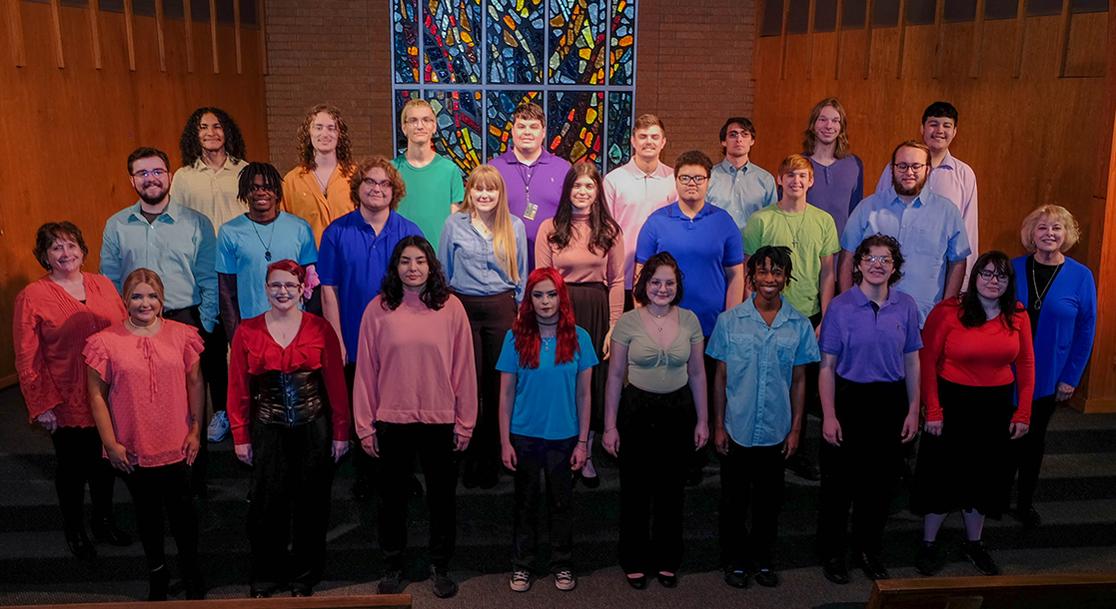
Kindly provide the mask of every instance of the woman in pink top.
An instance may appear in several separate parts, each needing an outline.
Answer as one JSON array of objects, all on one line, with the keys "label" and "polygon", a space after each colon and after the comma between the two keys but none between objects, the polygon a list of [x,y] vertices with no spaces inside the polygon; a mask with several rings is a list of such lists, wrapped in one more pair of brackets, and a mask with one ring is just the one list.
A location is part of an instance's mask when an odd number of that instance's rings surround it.
[{"label": "woman in pink top", "polygon": [[416,455],[423,468],[430,519],[430,556],[433,591],[440,599],[455,595],[458,587],[447,574],[455,543],[457,466],[454,453],[464,451],[470,443],[477,414],[477,385],[471,328],[463,304],[451,293],[431,245],[421,236],[408,236],[399,241],[393,251],[379,295],[366,308],[360,326],[353,395],[354,424],[364,452],[380,461],[379,540],[388,568],[377,589],[382,594],[399,594],[404,588],[404,553],[406,548],[407,504]]},{"label": "woman in pink top", "polygon": [[[609,336],[624,308],[624,244],[620,227],[613,218],[605,202],[601,176],[595,164],[588,162],[579,162],[570,169],[564,182],[562,194],[555,217],[541,223],[535,242],[536,268],[553,267],[562,275],[572,300],[576,323],[589,332],[599,360],[607,359]],[[590,456],[594,435],[602,430],[605,383],[608,371],[599,365],[593,370],[591,388],[592,404],[589,439],[590,457],[581,471],[582,482],[590,489],[600,484]]]},{"label": "woman in pink top", "polygon": [[88,338],[83,354],[88,368],[89,405],[110,465],[123,473],[134,502],[138,527],[149,571],[149,600],[166,600],[169,580],[164,551],[164,508],[178,549],[178,559],[188,599],[205,598],[197,556],[198,530],[190,494],[190,467],[198,454],[205,395],[198,362],[204,345],[195,327],[162,318],[164,287],[158,275],[147,268],[138,268],[126,277],[123,284],[128,317]]},{"label": "woman in pink top", "polygon": [[13,329],[16,369],[30,420],[49,432],[55,448],[57,464],[55,486],[62,512],[66,540],[71,552],[81,559],[92,559],[96,553],[86,534],[83,519],[84,488],[88,481],[93,504],[92,532],[96,540],[127,546],[132,540],[113,525],[112,516],[114,474],[111,467],[100,457],[101,445],[89,408],[84,362],[79,354],[90,335],[124,318],[126,314],[114,286],[105,276],[80,271],[88,250],[79,228],[69,222],[43,224],[37,231],[34,256],[48,273],[25,287],[17,296],[14,304]]}]

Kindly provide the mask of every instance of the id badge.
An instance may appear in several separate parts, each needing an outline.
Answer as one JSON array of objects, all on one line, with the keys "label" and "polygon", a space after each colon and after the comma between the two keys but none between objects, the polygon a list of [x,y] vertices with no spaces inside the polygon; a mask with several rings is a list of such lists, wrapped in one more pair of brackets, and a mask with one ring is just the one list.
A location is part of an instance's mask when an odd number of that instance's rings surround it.
[{"label": "id badge", "polygon": [[523,217],[528,220],[534,220],[537,214],[538,208],[536,204],[528,202],[525,207],[523,214]]}]

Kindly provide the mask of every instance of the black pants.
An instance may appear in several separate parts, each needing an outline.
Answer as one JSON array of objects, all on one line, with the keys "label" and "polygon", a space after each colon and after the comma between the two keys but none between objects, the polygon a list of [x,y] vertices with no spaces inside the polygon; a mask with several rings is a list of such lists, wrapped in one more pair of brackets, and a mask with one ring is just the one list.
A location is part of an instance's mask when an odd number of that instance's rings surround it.
[{"label": "black pants", "polygon": [[[703,448],[689,452],[686,465],[688,478],[700,476],[704,467],[710,460],[710,455],[713,451],[712,442],[708,442]],[[710,410],[714,393],[715,377],[718,361],[708,355],[703,354],[703,362],[706,375],[706,387],[708,399],[706,410],[707,418],[709,422],[709,437],[712,438],[712,419]],[[708,344],[709,337],[705,337],[703,344],[703,353]]]},{"label": "black pants", "polygon": [[676,572],[681,562],[683,521],[684,484],[687,462],[693,451],[693,431],[696,419],[691,389],[687,385],[669,394],[655,394],[628,384],[622,393],[617,426],[621,440],[619,467],[621,495],[619,551],[621,568],[627,573]]},{"label": "black pants", "polygon": [[456,532],[456,505],[457,464],[454,452],[453,424],[397,424],[380,422],[376,424],[380,458],[379,482],[380,480],[379,541],[389,569],[403,569],[407,539],[407,505],[410,494],[410,480],[413,474],[416,456],[421,464],[426,485],[426,497],[430,520],[429,547],[431,564],[440,569],[446,569],[455,550]]},{"label": "black pants", "polygon": [[489,296],[471,296],[458,294],[468,316],[472,333],[478,392],[478,413],[473,435],[466,453],[466,480],[471,472],[480,478],[489,478],[497,475],[501,466],[498,416],[499,410],[500,374],[495,368],[507,332],[511,327],[516,317],[516,307],[513,291],[508,291]]},{"label": "black pants", "polygon": [[[253,461],[248,528],[252,551],[252,583],[259,588],[286,583],[292,579],[310,587],[320,582],[325,560],[326,534],[328,529],[330,508],[330,492],[334,469],[330,453],[332,436],[329,416],[320,416],[312,422],[293,428],[280,425],[253,423],[251,429]],[[290,556],[288,550],[288,540],[293,540]]]},{"label": "black pants", "polygon": [[1010,480],[1015,481],[1018,475],[1016,507],[1020,510],[1026,510],[1033,507],[1033,500],[1045,451],[1045,438],[1048,426],[1057,405],[1054,395],[1033,400],[1029,431],[1023,437],[1011,442],[1011,469]]},{"label": "black pants", "polygon": [[179,565],[183,578],[189,581],[197,579],[200,574],[198,560],[198,528],[189,488],[190,473],[185,461],[157,467],[138,467],[124,477],[134,502],[139,533],[149,571],[165,565],[164,532],[164,511],[177,547]]},{"label": "black pants", "polygon": [[573,474],[570,468],[570,460],[577,443],[577,435],[559,441],[512,434],[510,439],[515,450],[517,461],[514,481],[515,505],[513,537],[513,566],[517,569],[531,570],[536,560],[538,544],[538,518],[541,483],[544,477],[549,519],[549,538],[551,549],[550,572],[571,568],[573,520],[572,505]]},{"label": "black pants", "polygon": [[102,444],[96,427],[59,427],[50,435],[56,452],[56,466],[55,485],[63,518],[64,530],[68,536],[80,534],[84,529],[84,506],[85,486],[88,482],[93,506],[93,519],[97,520],[111,517],[113,512],[113,491],[115,472],[107,460],[102,457]]},{"label": "black pants", "polygon": [[[781,509],[784,487],[783,443],[772,446],[743,447],[729,439],[729,454],[722,456],[721,470],[720,541],[722,566],[728,569],[772,568],[774,545],[777,537],[778,517]],[[751,532],[746,523],[751,512]]]},{"label": "black pants", "polygon": [[[801,464],[810,464],[816,462],[815,455],[820,452],[814,442],[808,438],[807,429],[812,414],[817,418],[821,417],[820,395],[818,383],[820,368],[820,362],[807,363],[804,370],[805,376],[805,397],[802,424],[798,433],[798,447],[796,453],[792,458],[797,460]],[[821,313],[817,313],[809,318],[813,328],[816,330],[820,324],[822,319]],[[824,439],[820,442],[824,445]]]},{"label": "black pants", "polygon": [[[380,460],[372,458],[361,447],[361,441],[357,435],[356,426],[352,424],[350,435],[356,449],[350,452],[354,471],[355,487],[371,493],[376,486],[375,482]],[[350,401],[352,405],[353,388],[355,375],[355,363],[345,363],[345,374]]]},{"label": "black pants", "polygon": [[818,529],[820,551],[825,559],[845,556],[848,549],[848,526],[850,506],[852,510],[852,536],[855,550],[875,555],[880,553],[890,503],[902,464],[903,446],[900,436],[909,405],[905,382],[875,383],[854,383],[838,377],[836,382],[835,413],[842,430],[843,440],[839,447],[823,441],[821,448],[821,494]]}]

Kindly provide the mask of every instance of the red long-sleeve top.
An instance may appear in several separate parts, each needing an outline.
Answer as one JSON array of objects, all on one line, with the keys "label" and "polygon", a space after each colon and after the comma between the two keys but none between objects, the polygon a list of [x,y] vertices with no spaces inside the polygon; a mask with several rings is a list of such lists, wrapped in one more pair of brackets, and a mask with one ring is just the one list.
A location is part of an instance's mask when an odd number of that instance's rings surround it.
[{"label": "red long-sleeve top", "polygon": [[304,312],[297,335],[287,347],[281,347],[268,332],[264,315],[244,320],[238,326],[231,344],[227,412],[235,444],[250,444],[251,402],[249,386],[251,376],[271,371],[287,373],[298,371],[321,370],[329,405],[334,441],[348,441],[350,430],[350,405],[339,341],[331,326],[322,317]]},{"label": "red long-sleeve top", "polygon": [[922,402],[926,408],[926,421],[941,421],[943,417],[939,398],[937,381],[940,377],[957,384],[982,387],[1000,386],[1015,382],[1018,405],[1011,422],[1029,423],[1034,387],[1034,356],[1031,331],[1026,311],[1020,305],[1013,314],[1014,329],[1009,330],[998,316],[973,329],[963,326],[960,320],[960,304],[958,299],[952,298],[936,305],[927,318],[923,331],[923,348],[920,353]]}]

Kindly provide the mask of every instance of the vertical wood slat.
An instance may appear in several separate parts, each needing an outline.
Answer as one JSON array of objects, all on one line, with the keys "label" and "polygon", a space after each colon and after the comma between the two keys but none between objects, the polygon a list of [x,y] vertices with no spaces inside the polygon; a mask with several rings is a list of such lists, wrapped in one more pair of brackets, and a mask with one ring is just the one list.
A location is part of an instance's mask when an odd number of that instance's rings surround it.
[{"label": "vertical wood slat", "polygon": [[167,72],[166,59],[164,17],[164,11],[163,0],[155,0],[155,21],[157,45],[157,50],[160,72]]},{"label": "vertical wood slat", "polygon": [[1026,17],[1025,0],[1018,0],[1016,20],[1016,30],[1014,54],[1015,58],[1013,70],[1013,78],[1020,79],[1021,75],[1023,61],[1025,37],[1026,25]]},{"label": "vertical wood slat", "polygon": [[779,74],[780,80],[785,80],[786,68],[786,60],[788,40],[788,33],[787,33],[790,10],[790,0],[783,0],[783,7],[780,35],[780,51]]},{"label": "vertical wood slat", "polygon": [[844,0],[837,0],[836,7],[836,21],[835,25],[836,47],[834,67],[834,79],[840,79],[840,71],[842,51],[842,44],[843,8]]},{"label": "vertical wood slat", "polygon": [[184,26],[184,30],[186,41],[186,65],[188,73],[193,73],[195,69],[195,55],[194,42],[192,30],[192,22],[193,24],[192,13],[191,0],[183,0]]},{"label": "vertical wood slat", "polygon": [[61,29],[60,0],[50,0],[51,17],[52,43],[57,67],[62,70],[65,66]]},{"label": "vertical wood slat", "polygon": [[1069,35],[1071,22],[1071,15],[1070,8],[1071,0],[1063,0],[1061,13],[1057,49],[1058,47],[1057,77],[1061,78],[1065,77],[1068,58]]},{"label": "vertical wood slat", "polygon": [[220,73],[218,52],[217,29],[216,0],[209,0],[211,48],[213,67],[213,73]]},{"label": "vertical wood slat", "polygon": [[[934,63],[932,73],[932,78],[936,79],[940,78],[942,69],[942,64],[944,53],[945,40],[943,22],[944,24],[944,8],[945,0],[937,0],[935,8],[935,21],[936,37]],[[1021,6],[1025,0],[1018,0]]]},{"label": "vertical wood slat", "polygon": [[90,0],[87,6],[87,15],[90,29],[91,49],[95,69],[103,69],[102,48],[102,44],[99,23],[99,2],[96,0]]},{"label": "vertical wood slat", "polygon": [[[266,75],[269,73],[268,66],[266,37],[266,29],[265,0],[256,0],[256,4],[257,8],[256,15],[258,26],[259,64],[261,74]],[[762,24],[761,20],[758,24]],[[757,41],[759,36],[757,35]]]},{"label": "vertical wood slat", "polygon": [[814,38],[814,25],[816,9],[816,0],[809,0],[807,31],[807,63],[806,80],[811,80],[813,71],[814,61],[813,63],[815,39]]},{"label": "vertical wood slat", "polygon": [[241,37],[241,23],[240,0],[233,0],[234,35],[236,70],[237,74],[243,74]]},{"label": "vertical wood slat", "polygon": [[129,70],[136,71],[136,59],[134,29],[134,17],[132,0],[123,0],[127,50]]},{"label": "vertical wood slat", "polygon": [[[976,12],[973,27],[972,54],[969,72],[969,78],[978,78],[980,75],[984,50],[984,39],[983,35],[985,16],[985,0],[976,0]],[[1021,4],[1027,0],[1019,0]]]},{"label": "vertical wood slat", "polygon": [[870,69],[872,46],[872,20],[873,0],[866,0],[865,5],[865,34],[866,38],[865,45],[865,55],[863,69],[863,79],[866,80],[870,77]]},{"label": "vertical wood slat", "polygon": [[899,0],[898,11],[898,46],[896,62],[896,79],[901,79],[905,52],[905,47],[906,21],[905,17],[906,5],[906,0]]},{"label": "vertical wood slat", "polygon": [[21,0],[7,0],[8,24],[10,43],[14,63],[16,67],[22,67],[26,66],[26,56],[21,9]]}]

